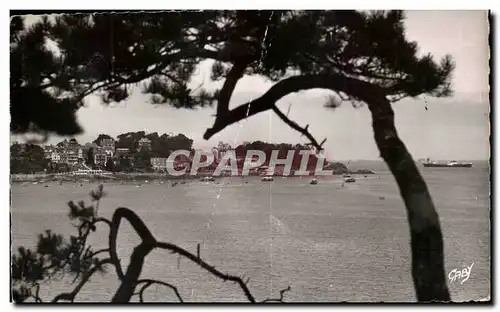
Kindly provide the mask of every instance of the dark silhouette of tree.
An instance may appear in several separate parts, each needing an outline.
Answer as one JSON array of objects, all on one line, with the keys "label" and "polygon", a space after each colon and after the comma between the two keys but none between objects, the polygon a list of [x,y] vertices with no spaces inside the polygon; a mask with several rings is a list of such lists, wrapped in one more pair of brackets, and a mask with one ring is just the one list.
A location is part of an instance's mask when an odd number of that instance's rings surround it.
[{"label": "dark silhouette of tree", "polygon": [[138,147],[138,141],[143,138],[148,138],[151,142],[151,148],[150,155],[156,157],[168,157],[173,150],[192,150],[193,140],[187,137],[183,134],[179,134],[171,136],[165,133],[160,135],[156,132],[152,133],[147,133],[143,130],[138,132],[128,132],[117,136],[118,140],[116,144],[116,148],[128,148],[133,153],[137,151]]},{"label": "dark silhouette of tree", "polygon": [[[365,104],[371,112],[375,141],[381,154],[395,178],[406,208],[411,236],[412,273],[418,301],[450,300],[444,272],[443,243],[439,219],[427,187],[412,158],[396,131],[391,103],[406,97],[431,96],[446,96],[451,94],[450,79],[454,66],[450,55],[436,62],[431,55],[417,56],[417,43],[406,40],[404,30],[404,14],[400,11],[213,11],[191,12],[182,11],[150,14],[102,14],[62,15],[52,24],[45,18],[25,32],[21,18],[13,18],[11,24],[11,131],[17,133],[36,132],[72,135],[81,131],[74,114],[87,94],[100,94],[104,102],[121,101],[129,96],[128,86],[141,82],[145,83],[144,92],[152,95],[152,103],[166,103],[178,108],[195,108],[218,103],[214,123],[203,135],[207,140],[228,126],[261,112],[271,110],[286,124],[308,138],[316,149],[321,150],[325,140],[318,142],[308,130],[290,119],[276,105],[277,101],[291,93],[312,89],[328,89],[339,103],[326,103],[330,108],[347,101],[358,107]],[[229,103],[236,84],[245,75],[260,75],[277,82],[257,99],[230,109]],[[199,88],[192,90],[186,87],[198,64],[207,58],[214,61],[211,78],[215,80],[225,79],[221,89],[212,92]],[[44,47],[46,37],[57,43],[64,57],[57,57]]]},{"label": "dark silhouette of tree", "polygon": [[128,157],[126,156],[123,156],[119,157],[119,163],[118,167],[119,171],[129,172],[133,170],[132,165]]},{"label": "dark silhouette of tree", "polygon": [[99,134],[98,137],[91,143],[94,143],[100,146],[101,146],[101,141],[104,139],[111,139],[115,140],[112,137],[106,134]]},{"label": "dark silhouette of tree", "polygon": [[145,137],[152,141],[152,142],[157,141],[161,138],[160,137],[157,132],[152,132],[154,133],[147,133]]},{"label": "dark silhouette of tree", "polygon": [[93,168],[94,164],[94,150],[93,148],[89,148],[87,152],[87,154],[86,165],[90,167],[91,168]]},{"label": "dark silhouette of tree", "polygon": [[71,170],[70,165],[69,165],[66,163],[59,163],[49,162],[49,164],[47,166],[47,173],[63,173],[70,172]]},{"label": "dark silhouette of tree", "polygon": [[146,136],[146,134],[143,130],[138,132],[130,132],[118,135],[117,138],[118,140],[115,146],[121,148],[127,148],[132,152],[137,151],[138,145],[138,141]]},{"label": "dark silhouette of tree", "polygon": [[[151,155],[154,157],[159,157],[164,156],[161,149],[160,138],[160,137],[157,132],[152,132],[154,133],[147,133],[145,137],[149,139],[151,142]],[[167,153],[165,157],[169,155]]]},{"label": "dark silhouette of tree", "polygon": [[16,158],[22,155],[23,149],[22,145],[18,143],[15,143],[10,146],[10,154],[11,158]]},{"label": "dark silhouette of tree", "polygon": [[134,170],[144,172],[152,172],[151,160],[151,156],[149,152],[145,150],[142,150],[134,154],[133,164]]},{"label": "dark silhouette of tree", "polygon": [[[10,129],[12,133],[41,132],[42,134],[53,133],[64,135],[72,135],[80,133],[82,129],[77,123],[75,114],[78,107],[77,103],[68,98],[61,98],[57,96],[59,92],[75,91],[68,81],[69,75],[65,71],[71,72],[63,63],[61,59],[56,57],[44,44],[47,20],[45,17],[42,24],[37,24],[27,30],[21,16],[12,17],[10,28],[10,57],[11,61],[10,66],[11,77],[10,82],[11,98],[11,124]],[[50,76],[54,73],[60,73],[60,75]],[[50,91],[55,89],[55,93]]]},{"label": "dark silhouette of tree", "polygon": [[111,157],[106,161],[105,168],[106,170],[112,172],[116,171],[115,170],[114,162],[113,161]]},{"label": "dark silhouette of tree", "polygon": [[168,147],[170,151],[179,150],[183,149],[184,150],[192,150],[193,140],[180,133],[174,136],[168,136],[165,141],[165,145],[168,146]]},{"label": "dark silhouette of tree", "polygon": [[18,144],[14,144],[10,147],[11,157],[10,166],[10,170],[11,174],[30,174],[39,172],[43,172],[48,166],[49,162],[45,157],[43,148],[38,145],[32,144],[28,144],[22,145]]},{"label": "dark silhouette of tree", "polygon": [[[158,154],[164,157],[168,157],[173,150],[169,143],[170,137],[168,134],[164,133],[159,137],[159,141],[158,142],[153,144],[153,151],[159,152],[158,153]],[[192,140],[191,143],[192,145]]]}]

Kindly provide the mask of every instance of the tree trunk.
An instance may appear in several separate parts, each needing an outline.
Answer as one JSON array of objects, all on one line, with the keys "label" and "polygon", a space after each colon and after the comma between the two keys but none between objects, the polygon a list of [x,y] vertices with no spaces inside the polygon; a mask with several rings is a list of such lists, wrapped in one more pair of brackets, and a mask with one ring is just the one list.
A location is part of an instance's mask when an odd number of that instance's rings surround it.
[{"label": "tree trunk", "polygon": [[123,278],[119,287],[112,299],[112,303],[128,303],[134,294],[135,287],[138,280],[142,271],[143,265],[145,261],[145,258],[153,248],[153,245],[145,243],[141,243],[140,245],[135,248],[131,256],[131,260],[126,273]]},{"label": "tree trunk", "polygon": [[412,260],[412,273],[418,301],[451,301],[445,278],[442,234],[439,219],[427,187],[413,159],[398,135],[394,123],[394,114],[391,106],[385,97],[375,101],[367,103],[372,115],[372,124],[376,143],[381,154],[395,178],[406,207],[410,229]]},{"label": "tree trunk", "polygon": [[[112,299],[112,303],[128,303],[133,295],[138,280],[142,271],[146,256],[155,248],[156,240],[142,220],[136,213],[129,209],[124,207],[118,207],[114,213],[111,222],[109,238],[109,246],[112,263],[115,265],[119,279],[121,280],[121,284]],[[120,224],[122,218],[125,218],[130,224],[142,240],[141,244],[134,248],[126,273],[123,274],[116,252],[116,241]]]}]

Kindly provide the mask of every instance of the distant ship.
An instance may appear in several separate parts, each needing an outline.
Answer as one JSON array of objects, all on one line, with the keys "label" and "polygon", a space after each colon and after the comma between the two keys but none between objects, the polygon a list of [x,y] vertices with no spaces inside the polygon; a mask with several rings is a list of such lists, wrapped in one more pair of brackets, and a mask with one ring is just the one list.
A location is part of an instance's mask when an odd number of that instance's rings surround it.
[{"label": "distant ship", "polygon": [[423,162],[423,166],[426,167],[438,167],[455,168],[457,167],[470,168],[472,167],[472,163],[467,162],[463,162],[451,161],[447,163],[439,163],[435,161],[431,161],[429,158],[427,160]]}]

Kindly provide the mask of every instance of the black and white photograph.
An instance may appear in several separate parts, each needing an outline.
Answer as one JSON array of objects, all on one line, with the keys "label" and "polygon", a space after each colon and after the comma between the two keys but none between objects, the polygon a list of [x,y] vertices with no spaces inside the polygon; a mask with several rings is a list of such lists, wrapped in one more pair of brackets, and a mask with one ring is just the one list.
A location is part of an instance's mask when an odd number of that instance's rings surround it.
[{"label": "black and white photograph", "polygon": [[10,11],[10,143],[10,303],[312,303],[492,303],[491,108],[490,99],[491,11],[481,10],[331,10],[216,10]]}]

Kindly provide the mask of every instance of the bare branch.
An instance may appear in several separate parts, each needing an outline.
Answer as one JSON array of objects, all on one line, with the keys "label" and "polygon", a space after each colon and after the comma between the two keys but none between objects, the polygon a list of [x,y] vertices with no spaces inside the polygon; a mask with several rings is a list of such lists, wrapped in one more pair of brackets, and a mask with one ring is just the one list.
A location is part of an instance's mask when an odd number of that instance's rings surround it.
[{"label": "bare branch", "polygon": [[153,236],[149,230],[142,221],[134,212],[127,208],[119,207],[114,213],[112,219],[110,223],[109,244],[110,257],[116,269],[116,273],[120,280],[124,279],[124,275],[116,250],[116,243],[120,222],[122,218],[127,219],[143,241],[151,243],[156,241]]},{"label": "bare branch", "polygon": [[134,287],[134,283],[139,277],[141,273],[145,258],[152,250],[156,244],[156,240],[150,231],[139,216],[131,210],[123,207],[119,207],[115,211],[112,218],[112,224],[110,232],[109,241],[110,251],[113,251],[113,261],[120,262],[116,256],[116,240],[121,220],[123,217],[128,221],[142,240],[141,244],[134,248],[129,265],[125,274],[122,272],[118,272],[120,266],[116,266],[118,275],[121,281],[122,281],[118,289],[113,297],[112,302],[121,303],[129,302],[130,298],[133,294]]},{"label": "bare branch", "polygon": [[285,302],[283,301],[285,293],[291,290],[291,287],[289,286],[285,289],[280,290],[280,298],[278,299],[268,299],[261,301],[261,303],[278,302]]},{"label": "bare branch", "polygon": [[319,144],[308,130],[308,125],[304,128],[300,127],[297,123],[291,120],[284,114],[275,106],[273,106],[273,110],[280,118],[282,120],[289,126],[293,129],[299,132],[308,138],[313,146],[318,150],[316,151],[320,151],[323,149],[322,146],[326,141],[326,139],[323,140],[321,144]]},{"label": "bare branch", "polygon": [[[151,244],[155,244],[156,240],[149,229],[142,220],[136,213],[129,209],[124,207],[120,207],[115,210],[111,222],[111,234],[113,237],[116,244],[116,238],[118,233],[118,229],[122,218],[125,218],[131,225],[140,237],[143,242]],[[116,248],[116,245],[112,246]]]},{"label": "bare branch", "polygon": [[375,97],[385,96],[385,90],[367,82],[344,76],[340,74],[330,73],[328,74],[293,76],[279,82],[274,85],[263,95],[259,98],[230,110],[227,114],[222,117],[216,116],[214,124],[211,128],[207,129],[204,135],[204,139],[208,140],[215,134],[222,130],[226,127],[241,120],[267,110],[272,109],[276,102],[283,97],[291,93],[314,88],[322,88],[345,93],[366,102]]},{"label": "bare branch", "polygon": [[286,116],[288,117],[289,113],[290,113],[292,104],[290,102],[288,109],[287,108],[287,112]]},{"label": "bare branch", "polygon": [[31,297],[33,297],[34,298],[36,303],[43,303],[43,302],[39,295],[40,288],[40,284],[36,283],[34,285],[35,290],[35,294],[31,293]]},{"label": "bare branch", "polygon": [[157,242],[155,246],[157,248],[168,250],[172,252],[172,253],[176,253],[190,260],[198,265],[210,273],[224,281],[230,281],[234,282],[240,286],[248,300],[252,303],[256,302],[254,297],[251,293],[245,282],[239,277],[223,273],[219,271],[214,267],[210,265],[197,256],[180,247],[176,245],[164,242]]},{"label": "bare branch", "polygon": [[237,62],[231,69],[228,73],[222,88],[220,92],[217,107],[217,115],[220,116],[224,115],[228,112],[230,99],[237,83],[242,76],[249,62]]},{"label": "bare branch", "polygon": [[106,248],[102,249],[92,252],[83,259],[86,259],[93,258],[97,255],[102,253],[109,252],[109,248]]},{"label": "bare branch", "polygon": [[151,286],[155,284],[157,284],[162,285],[171,289],[175,294],[179,301],[180,302],[184,302],[184,301],[178,290],[174,285],[164,282],[156,280],[150,279],[142,279],[137,281],[136,286],[136,287],[140,284],[144,283],[146,285],[143,285],[137,294],[140,296],[140,303],[144,302],[143,299],[143,294],[146,289]]},{"label": "bare branch", "polygon": [[255,303],[255,299],[246,285],[240,277],[222,273],[207,263],[197,256],[176,245],[163,242],[157,242],[142,220],[131,210],[120,206],[115,212],[112,219],[112,230],[110,236],[114,243],[110,243],[110,249],[116,248],[116,237],[121,218],[127,219],[143,241],[140,245],[135,248],[126,274],[122,277],[122,283],[113,298],[113,302],[126,302],[134,292],[130,284],[137,279],[141,272],[144,259],[151,250],[155,248],[165,249],[178,254],[187,258],[212,274],[225,281],[229,280],[238,284],[241,288],[250,302]]}]

